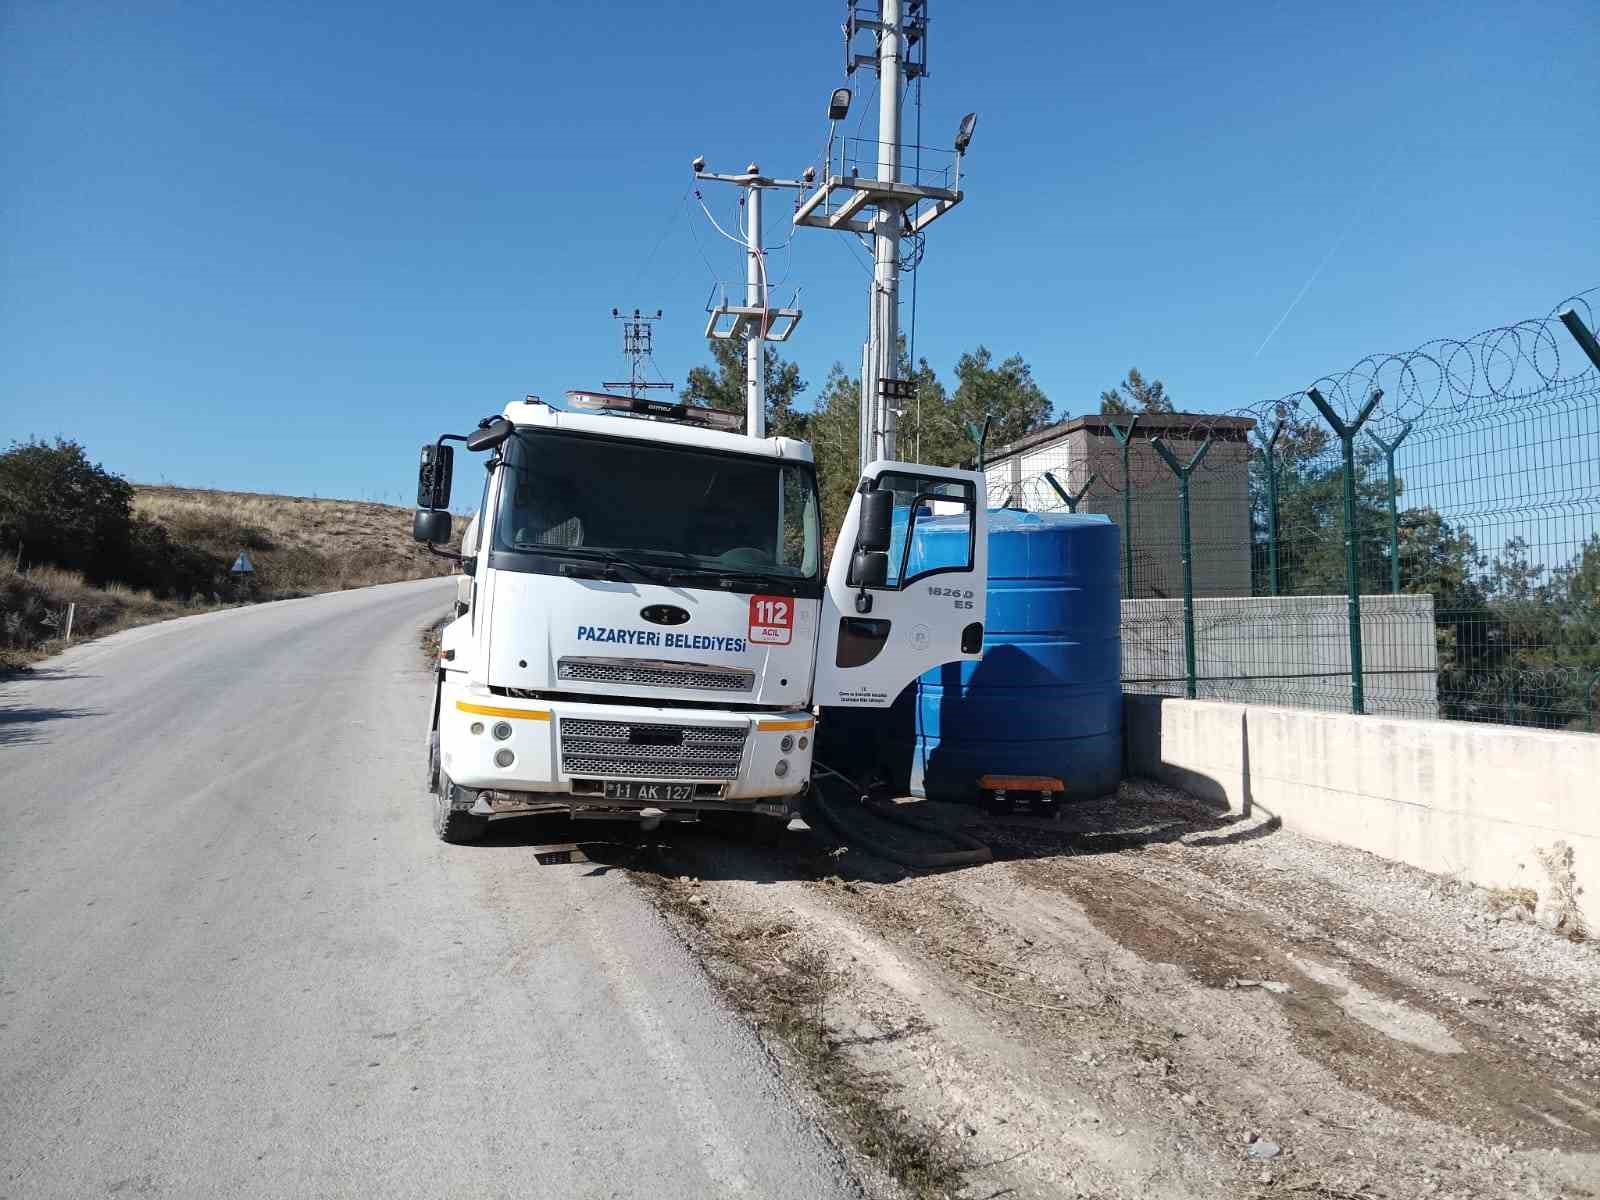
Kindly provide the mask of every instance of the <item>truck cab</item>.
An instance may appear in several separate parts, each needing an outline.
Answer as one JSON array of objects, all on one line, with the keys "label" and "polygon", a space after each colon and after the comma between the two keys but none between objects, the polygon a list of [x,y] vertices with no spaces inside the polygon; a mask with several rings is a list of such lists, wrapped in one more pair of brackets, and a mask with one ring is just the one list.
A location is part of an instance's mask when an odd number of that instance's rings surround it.
[{"label": "truck cab", "polygon": [[[477,511],[459,557],[464,575],[441,642],[428,740],[428,779],[437,833],[447,841],[473,840],[497,817],[542,812],[657,823],[725,812],[781,829],[810,785],[819,707],[884,707],[918,674],[941,663],[981,656],[986,571],[981,474],[886,461],[869,465],[858,486],[828,563],[811,448],[794,438],[750,438],[724,426],[737,418],[690,405],[575,391],[561,410],[534,400],[509,405],[468,436],[448,435],[423,450],[415,535],[435,548],[448,541],[452,440],[487,456]],[[930,523],[944,532],[935,539],[916,535]]]}]

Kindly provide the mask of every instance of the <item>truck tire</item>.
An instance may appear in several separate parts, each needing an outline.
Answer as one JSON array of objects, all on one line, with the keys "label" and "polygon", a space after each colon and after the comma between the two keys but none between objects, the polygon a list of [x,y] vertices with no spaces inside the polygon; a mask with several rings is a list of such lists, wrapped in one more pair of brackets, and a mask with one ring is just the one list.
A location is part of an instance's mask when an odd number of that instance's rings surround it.
[{"label": "truck tire", "polygon": [[439,793],[441,785],[441,768],[438,732],[436,728],[429,734],[428,749],[428,755],[425,779],[426,786],[429,794],[435,795]]},{"label": "truck tire", "polygon": [[466,844],[481,840],[489,824],[489,818],[462,810],[476,799],[475,791],[461,787],[440,772],[440,785],[434,796],[433,827],[440,840],[452,844]]}]

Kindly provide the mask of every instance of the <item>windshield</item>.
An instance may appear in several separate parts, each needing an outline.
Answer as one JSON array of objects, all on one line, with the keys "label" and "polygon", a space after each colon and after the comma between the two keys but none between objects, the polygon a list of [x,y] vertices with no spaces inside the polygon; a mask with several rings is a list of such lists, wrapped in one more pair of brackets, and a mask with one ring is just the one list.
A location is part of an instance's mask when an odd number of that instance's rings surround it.
[{"label": "windshield", "polygon": [[810,465],[706,452],[676,445],[520,431],[505,446],[505,471],[495,529],[495,548],[508,551],[613,555],[676,569],[803,579],[816,578],[820,554],[819,521],[813,473]]}]

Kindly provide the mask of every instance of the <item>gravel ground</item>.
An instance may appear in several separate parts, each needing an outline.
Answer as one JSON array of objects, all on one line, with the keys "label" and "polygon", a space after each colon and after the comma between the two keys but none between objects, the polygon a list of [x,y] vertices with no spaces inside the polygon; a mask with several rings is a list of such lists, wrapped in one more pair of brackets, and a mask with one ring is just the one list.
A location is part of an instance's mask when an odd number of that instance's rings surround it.
[{"label": "gravel ground", "polygon": [[997,861],[980,867],[914,876],[798,826],[775,852],[684,830],[625,859],[725,987],[748,989],[781,976],[800,954],[828,963],[834,979],[817,1011],[829,1049],[847,1057],[879,1103],[906,1115],[959,1170],[908,1188],[921,1195],[1052,1197],[1600,1197],[1600,949],[1540,928],[1515,894],[1495,893],[1284,832],[1269,821],[1212,813],[1177,791],[1131,782],[1115,798],[1070,807],[1060,819],[985,816],[974,809],[918,803],[919,814],[964,827],[992,844]]}]

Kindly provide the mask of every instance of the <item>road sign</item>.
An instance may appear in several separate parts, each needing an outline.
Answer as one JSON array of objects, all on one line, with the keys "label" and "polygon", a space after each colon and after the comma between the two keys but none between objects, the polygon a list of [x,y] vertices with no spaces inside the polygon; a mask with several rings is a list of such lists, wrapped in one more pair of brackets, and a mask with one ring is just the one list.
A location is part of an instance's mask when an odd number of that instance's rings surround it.
[{"label": "road sign", "polygon": [[254,568],[246,551],[241,551],[230,569],[232,574],[248,574],[254,572]]}]

